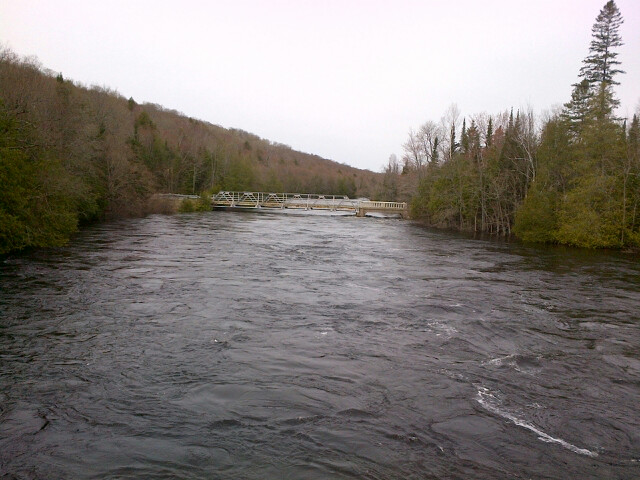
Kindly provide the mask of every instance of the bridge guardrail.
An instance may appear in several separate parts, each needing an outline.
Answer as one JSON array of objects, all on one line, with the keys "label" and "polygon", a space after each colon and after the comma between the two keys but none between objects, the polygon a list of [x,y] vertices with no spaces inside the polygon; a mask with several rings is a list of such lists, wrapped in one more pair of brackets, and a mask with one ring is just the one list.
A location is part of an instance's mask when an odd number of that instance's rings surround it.
[{"label": "bridge guardrail", "polygon": [[222,191],[212,197],[212,206],[225,207],[264,208],[321,209],[335,211],[339,210],[346,211],[353,211],[357,214],[368,211],[399,213],[406,213],[408,204],[401,202],[386,202],[356,199],[351,199],[347,196],[314,194],[288,193],[252,192]]}]

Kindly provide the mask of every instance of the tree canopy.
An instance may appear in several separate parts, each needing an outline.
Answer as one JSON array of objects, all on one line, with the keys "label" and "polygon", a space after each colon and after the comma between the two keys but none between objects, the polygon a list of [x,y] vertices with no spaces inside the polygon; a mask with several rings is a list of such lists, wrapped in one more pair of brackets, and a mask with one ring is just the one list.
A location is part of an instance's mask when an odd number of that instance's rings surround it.
[{"label": "tree canopy", "polygon": [[270,141],[241,130],[223,128],[153,104],[141,104],[102,87],[85,87],[41,67],[35,60],[21,58],[8,50],[0,50],[0,210],[0,254],[29,247],[53,246],[63,244],[81,223],[148,213],[152,207],[150,199],[154,193],[203,194],[224,189],[358,195],[375,197],[381,193],[382,175],[354,168],[312,155],[296,151],[285,145]]},{"label": "tree canopy", "polygon": [[623,44],[619,29],[624,21],[615,1],[607,2],[597,17],[592,29],[592,41],[570,98],[562,110],[548,118],[539,128],[532,112],[511,111],[491,116],[483,114],[463,119],[459,146],[455,141],[457,124],[443,118],[438,131],[431,134],[449,140],[442,148],[442,162],[418,162],[410,141],[405,146],[405,172],[420,171],[412,203],[413,215],[431,225],[504,235],[512,233],[527,241],[557,243],[593,248],[640,247],[640,167],[638,148],[638,115],[628,123],[614,116],[619,102],[612,87],[618,84],[617,76],[623,73],[616,49]]}]

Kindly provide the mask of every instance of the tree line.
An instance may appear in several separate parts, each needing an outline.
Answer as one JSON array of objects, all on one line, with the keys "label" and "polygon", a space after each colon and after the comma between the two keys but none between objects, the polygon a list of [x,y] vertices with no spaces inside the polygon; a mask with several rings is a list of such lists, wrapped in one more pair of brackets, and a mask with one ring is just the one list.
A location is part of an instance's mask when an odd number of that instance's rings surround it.
[{"label": "tree line", "polygon": [[410,199],[413,216],[431,225],[468,231],[507,235],[514,234],[526,241],[566,244],[592,248],[640,247],[640,153],[638,139],[640,132],[638,113],[629,120],[616,117],[615,113],[620,101],[615,97],[616,76],[623,73],[616,49],[623,44],[618,29],[624,20],[615,3],[611,0],[604,5],[593,26],[589,54],[584,60],[570,99],[563,107],[540,122],[531,111],[507,111],[491,116],[483,114],[460,120],[460,113],[453,105],[439,123],[429,121],[409,133],[401,163],[392,155],[385,170],[383,185],[389,195]]},{"label": "tree line", "polygon": [[62,245],[82,223],[149,213],[154,207],[150,201],[155,193],[209,194],[221,190],[236,190],[313,193],[376,197],[381,190],[381,175],[293,150],[289,146],[264,139],[239,129],[226,129],[153,104],[140,104],[104,87],[85,87],[42,67],[36,59],[21,57],[7,49],[0,49],[0,204],[0,254],[25,248]]}]

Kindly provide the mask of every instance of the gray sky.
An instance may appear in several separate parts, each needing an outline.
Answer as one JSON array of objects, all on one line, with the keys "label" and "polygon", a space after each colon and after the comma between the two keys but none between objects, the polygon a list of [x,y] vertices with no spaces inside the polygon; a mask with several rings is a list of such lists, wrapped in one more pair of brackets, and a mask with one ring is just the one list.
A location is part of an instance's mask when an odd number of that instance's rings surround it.
[{"label": "gray sky", "polygon": [[[421,0],[211,0],[123,0],[1,0],[0,5],[0,43],[22,55],[34,55],[47,67],[85,85],[107,86],[139,102],[152,102],[222,126],[240,128],[297,149],[362,168],[380,170],[393,152],[399,155],[408,131],[427,120],[437,121],[454,102],[464,115],[531,106],[538,113],[568,101],[583,58],[588,54],[592,26],[606,0],[453,0],[449,1]],[[640,105],[640,1],[616,0],[625,21],[620,32],[626,45],[618,50],[626,74],[619,76],[620,115],[632,115]]]}]

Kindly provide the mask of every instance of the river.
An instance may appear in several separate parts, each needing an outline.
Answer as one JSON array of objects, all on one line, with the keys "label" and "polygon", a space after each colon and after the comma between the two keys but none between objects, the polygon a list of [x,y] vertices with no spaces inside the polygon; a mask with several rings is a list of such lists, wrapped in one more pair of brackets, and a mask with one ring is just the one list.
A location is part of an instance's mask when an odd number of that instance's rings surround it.
[{"label": "river", "polygon": [[0,259],[0,477],[11,479],[543,479],[640,479],[640,261],[631,255],[480,240],[426,229],[403,220],[320,215],[208,212],[119,221],[91,227],[78,234],[67,247]]}]

